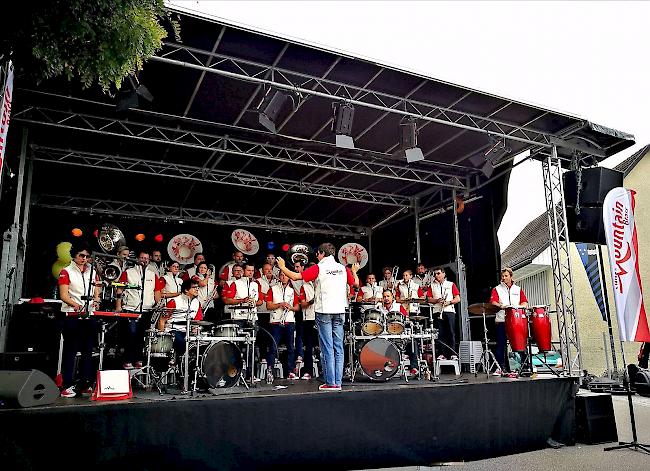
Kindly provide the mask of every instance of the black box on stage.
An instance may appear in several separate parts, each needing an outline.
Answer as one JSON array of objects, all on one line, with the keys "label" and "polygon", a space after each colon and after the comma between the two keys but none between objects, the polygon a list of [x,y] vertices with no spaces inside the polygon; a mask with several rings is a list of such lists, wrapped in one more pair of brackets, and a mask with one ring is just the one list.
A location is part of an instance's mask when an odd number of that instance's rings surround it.
[{"label": "black box on stage", "polygon": [[611,394],[584,393],[576,396],[576,441],[581,443],[590,444],[617,442],[618,438]]},{"label": "black box on stage", "polygon": [[576,206],[577,202],[578,190],[580,194],[579,206],[602,206],[607,193],[614,188],[623,186],[623,180],[624,174],[621,172],[602,167],[582,168],[581,185],[580,189],[577,188],[577,175],[575,170],[565,172],[563,175],[563,180],[565,204],[568,206]]},{"label": "black box on stage", "polygon": [[602,206],[594,207],[580,207],[580,214],[575,214],[575,207],[567,206],[566,210],[568,235],[571,242],[580,242],[606,245],[606,239],[603,218],[603,210]]},{"label": "black box on stage", "polygon": [[42,372],[34,369],[27,371],[0,371],[0,400],[11,406],[28,407],[52,404],[59,397],[59,390],[53,381]]},{"label": "black box on stage", "polygon": [[36,304],[24,303],[15,305],[8,325],[6,351],[25,352],[31,351],[53,353],[58,351],[63,316],[60,310],[62,304],[45,302]]},{"label": "black box on stage", "polygon": [[634,375],[634,386],[637,394],[646,397],[650,397],[650,371],[645,369],[641,369]]},{"label": "black box on stage", "polygon": [[8,352],[0,353],[0,370],[29,370],[33,369],[42,371],[49,376],[54,378],[56,374],[58,362],[58,352],[52,352],[29,351],[25,352]]}]

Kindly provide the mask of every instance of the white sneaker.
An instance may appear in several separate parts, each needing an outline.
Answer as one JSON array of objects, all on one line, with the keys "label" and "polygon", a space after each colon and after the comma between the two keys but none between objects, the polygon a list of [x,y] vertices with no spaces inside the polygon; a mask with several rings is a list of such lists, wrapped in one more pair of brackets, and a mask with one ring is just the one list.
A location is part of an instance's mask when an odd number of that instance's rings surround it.
[{"label": "white sneaker", "polygon": [[71,386],[61,391],[61,397],[68,398],[72,398],[76,397],[77,393],[76,392],[75,386]]},{"label": "white sneaker", "polygon": [[458,356],[456,355],[452,355],[451,358],[451,360],[458,360]]},{"label": "white sneaker", "polygon": [[309,373],[305,373],[301,378],[303,380],[311,380],[312,378],[312,377]]},{"label": "white sneaker", "polygon": [[493,373],[493,376],[502,376],[502,372],[501,370],[497,370]]}]

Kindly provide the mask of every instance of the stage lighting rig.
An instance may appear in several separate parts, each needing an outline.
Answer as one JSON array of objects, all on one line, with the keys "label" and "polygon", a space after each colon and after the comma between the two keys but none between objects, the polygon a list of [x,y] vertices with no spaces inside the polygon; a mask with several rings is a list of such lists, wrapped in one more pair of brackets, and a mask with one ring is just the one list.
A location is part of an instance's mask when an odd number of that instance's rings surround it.
[{"label": "stage lighting rig", "polygon": [[140,98],[144,99],[147,102],[153,102],[153,96],[145,86],[140,83],[136,77],[129,76],[125,81],[118,93],[118,100],[116,106],[116,111],[119,113],[125,112],[131,109],[140,108]]},{"label": "stage lighting rig", "polygon": [[342,102],[333,104],[334,114],[332,125],[332,130],[335,134],[336,140],[336,146],[341,148],[354,149],[355,147],[353,138],[351,137],[352,129],[352,125],[354,117],[354,106],[349,103]]},{"label": "stage lighting rig", "polygon": [[281,91],[276,89],[270,88],[265,94],[257,109],[259,113],[259,123],[268,130],[276,134],[276,120],[285,107],[290,102],[293,110],[295,104],[295,100],[292,94]]},{"label": "stage lighting rig", "polygon": [[418,134],[417,123],[413,118],[408,118],[400,123],[400,153],[403,153],[408,163],[424,160],[424,156],[421,149],[417,146],[417,138]]}]

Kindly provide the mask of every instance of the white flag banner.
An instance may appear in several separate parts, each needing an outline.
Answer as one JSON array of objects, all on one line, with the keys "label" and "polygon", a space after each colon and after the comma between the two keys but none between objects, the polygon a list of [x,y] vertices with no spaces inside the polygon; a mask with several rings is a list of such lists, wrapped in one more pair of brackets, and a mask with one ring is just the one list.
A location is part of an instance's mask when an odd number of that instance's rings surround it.
[{"label": "white flag banner", "polygon": [[622,187],[612,189],[607,195],[603,207],[603,219],[608,249],[614,296],[619,328],[620,341],[650,341],[650,335],[647,318],[643,302],[642,285],[639,270],[637,232],[634,216],[635,204],[635,192]]},{"label": "white flag banner", "polygon": [[9,61],[7,69],[7,76],[2,96],[2,101],[0,111],[0,176],[2,173],[7,137],[9,125],[13,92],[13,85],[14,71],[12,62]]}]

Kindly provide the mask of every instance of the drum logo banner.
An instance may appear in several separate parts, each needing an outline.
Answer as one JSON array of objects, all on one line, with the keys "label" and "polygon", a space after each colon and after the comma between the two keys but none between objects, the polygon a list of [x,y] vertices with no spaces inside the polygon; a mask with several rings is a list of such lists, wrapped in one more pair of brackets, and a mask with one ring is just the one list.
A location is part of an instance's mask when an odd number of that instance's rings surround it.
[{"label": "drum logo banner", "polygon": [[638,246],[636,225],[634,220],[635,192],[624,188],[620,187],[612,190],[607,194],[603,207],[603,219],[607,242],[615,303],[619,327],[619,334],[621,341],[650,341],[650,334],[644,305],[638,261]]}]

